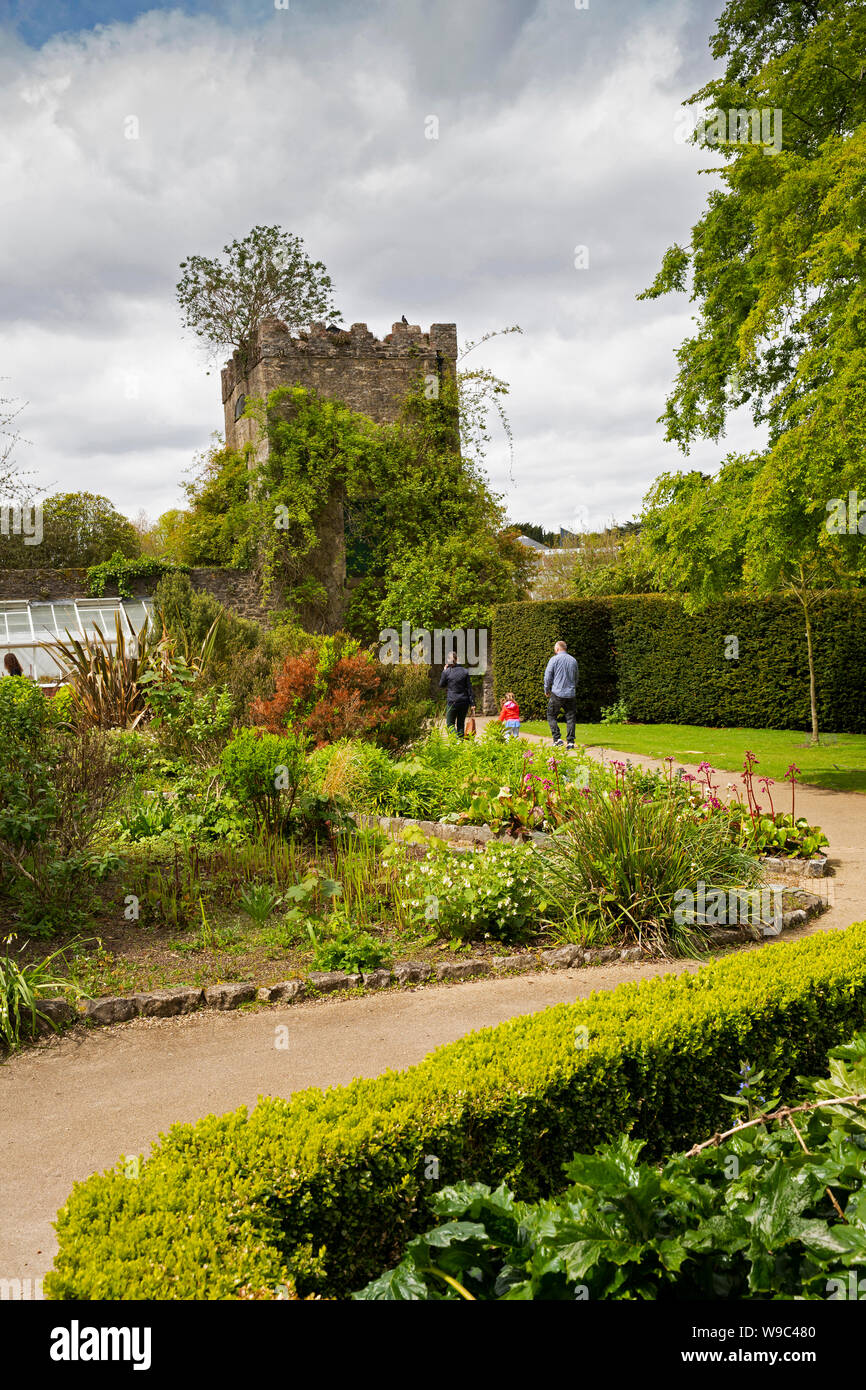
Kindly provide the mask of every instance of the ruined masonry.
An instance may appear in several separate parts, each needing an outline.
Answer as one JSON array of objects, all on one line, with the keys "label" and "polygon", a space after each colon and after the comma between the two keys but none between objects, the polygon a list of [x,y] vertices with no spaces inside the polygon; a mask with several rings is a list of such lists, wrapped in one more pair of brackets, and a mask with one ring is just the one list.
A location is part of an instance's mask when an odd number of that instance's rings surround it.
[{"label": "ruined masonry", "polygon": [[[395,322],[392,332],[379,341],[362,322],[345,331],[317,323],[294,338],[283,321],[270,317],[259,321],[244,355],[236,351],[222,371],[222,398],[224,407],[226,444],[236,450],[252,443],[260,462],[266,457],[268,439],[258,437],[256,422],[241,417],[248,397],[266,398],[273,389],[298,385],[341,403],[381,424],[393,423],[398,417],[402,400],[419,376],[442,383],[456,379],[457,341],[456,324],[433,324],[427,334],[418,326]],[[343,624],[347,594],[343,492],[335,490],[322,512],[318,523],[319,546],[305,561],[305,574],[322,584],[327,594],[326,603],[302,608],[300,618],[309,631],[336,632]]]}]

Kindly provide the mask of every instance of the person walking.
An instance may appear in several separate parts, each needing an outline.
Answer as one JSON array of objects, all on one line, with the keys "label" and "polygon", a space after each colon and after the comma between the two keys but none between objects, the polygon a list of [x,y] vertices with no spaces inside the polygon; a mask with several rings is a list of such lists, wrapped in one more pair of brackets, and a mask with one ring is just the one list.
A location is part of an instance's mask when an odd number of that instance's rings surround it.
[{"label": "person walking", "polygon": [[559,727],[559,719],[564,716],[566,725],[567,749],[574,749],[576,714],[576,688],[578,677],[578,662],[568,653],[565,641],[556,641],[554,649],[554,654],[547,664],[544,675],[544,690],[548,701],[547,716],[554,747],[561,747],[563,742]]},{"label": "person walking", "polygon": [[446,728],[454,731],[459,738],[464,738],[466,713],[471,709],[474,714],[475,703],[472,683],[466,668],[458,664],[457,653],[452,651],[447,657],[445,666],[440,677],[439,686],[446,689]]}]

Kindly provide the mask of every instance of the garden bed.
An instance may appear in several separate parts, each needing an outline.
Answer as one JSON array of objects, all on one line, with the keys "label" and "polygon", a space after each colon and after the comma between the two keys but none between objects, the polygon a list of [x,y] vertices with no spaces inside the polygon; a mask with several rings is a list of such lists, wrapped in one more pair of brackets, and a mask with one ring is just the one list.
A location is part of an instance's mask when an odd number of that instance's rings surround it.
[{"label": "garden bed", "polygon": [[173,1127],[130,1179],[122,1156],[114,1168],[77,1185],[57,1217],[59,1252],[45,1286],[49,1299],[277,1299],[284,1290],[343,1297],[394,1264],[412,1235],[429,1227],[427,1198],[437,1187],[465,1180],[512,1184],[519,1199],[532,1200],[561,1190],[563,1163],[624,1131],[645,1140],[651,1158],[723,1129],[731,1107],[723,1095],[747,1060],[773,1094],[798,1095],[798,1077],[823,1069],[827,1051],[862,1027],[866,997],[866,926],[859,924],[839,933],[818,934],[785,949],[731,956],[695,973],[644,981],[476,1032],[434,1051],[411,1069],[320,1091],[310,1088],[289,1099],[262,1099],[255,1108]]},{"label": "garden bed", "polygon": [[[620,960],[626,962],[648,961],[658,957],[638,947],[585,948],[575,944],[543,949],[537,947],[502,955],[490,947],[465,959],[403,960],[390,969],[353,973],[341,971],[311,972],[304,978],[297,977],[259,985],[250,980],[220,982],[205,986],[183,985],[85,1000],[76,1008],[64,999],[41,1000],[40,1007],[52,1024],[90,1023],[104,1025],[127,1022],[135,1018],[168,1018],[208,1008],[223,1010],[260,1005],[292,1005],[332,995],[358,994],[385,989],[459,983],[471,979],[520,975],[549,970],[587,968]],[[771,940],[785,931],[800,927],[827,907],[823,899],[802,890],[786,890],[781,920],[721,928],[712,933],[708,943],[712,949]]]}]

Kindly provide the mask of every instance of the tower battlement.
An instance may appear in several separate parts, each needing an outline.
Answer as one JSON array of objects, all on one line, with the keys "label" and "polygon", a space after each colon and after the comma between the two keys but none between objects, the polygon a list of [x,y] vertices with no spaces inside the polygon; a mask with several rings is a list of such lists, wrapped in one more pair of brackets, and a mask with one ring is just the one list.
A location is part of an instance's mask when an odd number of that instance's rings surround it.
[{"label": "tower battlement", "polygon": [[418,325],[395,323],[390,333],[378,340],[364,323],[355,323],[347,330],[329,330],[324,323],[314,323],[309,330],[294,336],[280,319],[266,317],[254,329],[245,359],[237,350],[222,371],[222,397],[225,414],[225,442],[236,449],[255,439],[253,421],[235,418],[241,414],[246,396],[264,397],[278,387],[298,384],[370,416],[377,423],[392,423],[398,416],[401,402],[418,375],[435,375],[439,381],[456,376],[457,342],[456,324],[434,324],[424,333]]}]

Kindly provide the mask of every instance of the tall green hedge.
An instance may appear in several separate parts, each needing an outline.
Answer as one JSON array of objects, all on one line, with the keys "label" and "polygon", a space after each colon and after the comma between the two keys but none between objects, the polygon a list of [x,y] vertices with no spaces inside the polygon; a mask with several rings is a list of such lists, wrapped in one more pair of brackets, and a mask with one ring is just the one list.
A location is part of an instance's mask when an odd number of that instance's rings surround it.
[{"label": "tall green hedge", "polygon": [[515,693],[523,719],[542,719],[547,712],[542,680],[546,665],[553,654],[556,641],[563,640],[578,662],[577,715],[580,721],[597,720],[601,706],[612,703],[616,696],[616,675],[614,661],[612,620],[609,600],[584,599],[573,601],[519,602],[499,605],[494,612],[492,638],[495,694],[501,699],[509,689]]},{"label": "tall green hedge", "polygon": [[[600,707],[618,696],[626,701],[630,717],[640,722],[694,724],[707,726],[806,729],[810,727],[808,663],[802,608],[795,598],[782,595],[764,598],[733,597],[689,616],[680,602],[663,596],[631,596],[569,602],[506,604],[495,610],[492,645],[497,695],[512,687],[525,717],[540,718],[545,714],[541,678],[552,643],[560,634],[580,661],[579,718],[597,720]],[[813,619],[819,721],[823,729],[859,733],[866,731],[866,592],[829,592],[816,600]],[[725,656],[732,648],[729,637],[738,640],[738,658]]]},{"label": "tall green hedge", "polygon": [[649,979],[479,1031],[430,1053],[417,1067],[325,1090],[309,1089],[287,1100],[263,1098],[255,1109],[173,1127],[138,1172],[123,1165],[77,1185],[57,1219],[59,1251],[44,1288],[53,1299],[211,1299],[272,1296],[292,1277],[301,1291],[345,1295],[397,1262],[409,1237],[429,1227],[429,1185],[470,1178],[495,1185],[505,1179],[526,1200],[560,1190],[563,1162],[628,1128],[648,1141],[650,1154],[668,1153],[723,1128],[731,1109],[719,1092],[729,1091],[743,1059],[766,1071],[767,1086],[793,1098],[799,1075],[824,1071],[827,1051],[866,1023],[866,922],[849,928],[726,958],[693,973]]}]

